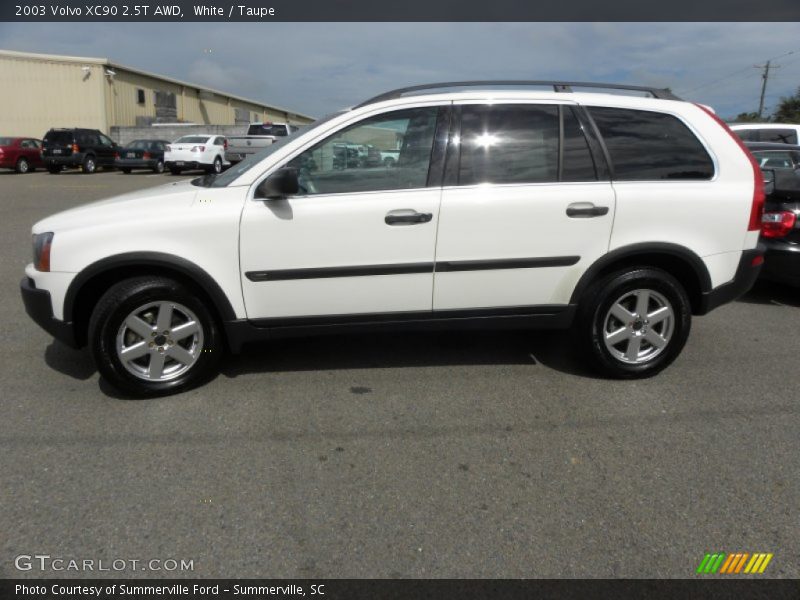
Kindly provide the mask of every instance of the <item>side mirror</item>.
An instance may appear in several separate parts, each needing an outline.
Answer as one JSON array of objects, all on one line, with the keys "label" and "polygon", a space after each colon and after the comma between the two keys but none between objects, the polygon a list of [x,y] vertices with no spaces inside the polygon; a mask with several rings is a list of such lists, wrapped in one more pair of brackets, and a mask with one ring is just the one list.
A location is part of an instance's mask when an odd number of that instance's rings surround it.
[{"label": "side mirror", "polygon": [[284,167],[274,172],[260,184],[256,190],[255,197],[267,199],[278,199],[299,193],[298,173],[296,168]]}]

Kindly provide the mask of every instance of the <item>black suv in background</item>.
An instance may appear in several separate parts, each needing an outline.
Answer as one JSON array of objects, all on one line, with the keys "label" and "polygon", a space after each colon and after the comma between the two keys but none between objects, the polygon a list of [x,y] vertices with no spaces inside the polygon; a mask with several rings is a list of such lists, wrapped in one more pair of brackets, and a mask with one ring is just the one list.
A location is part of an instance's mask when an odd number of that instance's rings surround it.
[{"label": "black suv in background", "polygon": [[98,167],[113,168],[120,149],[116,143],[96,129],[69,128],[71,129],[50,129],[43,139],[42,159],[50,173],[56,174],[66,167],[80,167],[84,173],[94,173]]},{"label": "black suv in background", "polygon": [[761,273],[761,278],[800,287],[800,146],[781,143],[769,143],[745,142],[747,147],[753,155],[768,180],[772,182],[770,192],[766,200],[762,228],[762,240],[766,248],[765,263]]}]

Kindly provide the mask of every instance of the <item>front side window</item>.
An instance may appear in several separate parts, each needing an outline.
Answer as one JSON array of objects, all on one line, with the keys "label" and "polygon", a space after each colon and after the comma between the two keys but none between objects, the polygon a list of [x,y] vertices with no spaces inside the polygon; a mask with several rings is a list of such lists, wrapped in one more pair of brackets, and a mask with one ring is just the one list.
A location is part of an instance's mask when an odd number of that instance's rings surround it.
[{"label": "front side window", "polygon": [[660,180],[710,180],[714,174],[713,162],[702,144],[686,125],[674,116],[658,112],[602,107],[589,107],[589,112],[595,121],[609,152],[616,180],[625,181]]},{"label": "front side window", "polygon": [[109,138],[104,135],[100,134],[99,137],[101,145],[108,147],[114,146],[114,142]]},{"label": "front side window", "polygon": [[[386,190],[422,188],[426,186],[437,118],[438,107],[424,107],[391,112],[367,119],[337,132],[333,135],[290,161],[287,166],[298,168],[301,189],[300,194],[317,194],[350,193]],[[384,157],[390,154],[398,158],[389,167]]]}]

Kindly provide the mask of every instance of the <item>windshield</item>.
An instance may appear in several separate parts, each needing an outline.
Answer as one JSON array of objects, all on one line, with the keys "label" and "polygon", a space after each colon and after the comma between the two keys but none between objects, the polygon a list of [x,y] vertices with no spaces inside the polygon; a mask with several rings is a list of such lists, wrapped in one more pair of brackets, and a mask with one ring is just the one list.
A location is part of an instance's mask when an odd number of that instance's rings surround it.
[{"label": "windshield", "polygon": [[768,169],[772,168],[779,169],[794,169],[797,164],[796,157],[791,152],[775,151],[753,151],[752,154],[757,158],[760,167]]},{"label": "windshield", "polygon": [[207,142],[210,138],[206,136],[183,136],[173,143],[203,143]]},{"label": "windshield", "polygon": [[[214,174],[209,175],[197,179],[192,182],[193,184],[205,187],[223,187],[227,186],[264,159],[283,147],[287,144],[296,141],[297,135],[293,135],[280,138],[272,144],[250,155],[239,163],[218,175]],[[347,111],[342,111],[328,115],[322,118],[309,125],[302,128],[304,133],[312,130],[342,114]]]},{"label": "windshield", "polygon": [[130,149],[147,149],[149,145],[148,141],[142,140],[134,140],[124,147]]}]

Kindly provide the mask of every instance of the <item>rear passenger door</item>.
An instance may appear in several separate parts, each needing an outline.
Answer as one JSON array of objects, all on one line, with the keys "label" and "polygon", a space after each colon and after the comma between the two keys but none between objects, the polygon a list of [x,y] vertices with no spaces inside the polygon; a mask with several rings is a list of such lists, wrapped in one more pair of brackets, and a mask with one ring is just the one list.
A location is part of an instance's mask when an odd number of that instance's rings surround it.
[{"label": "rear passenger door", "polygon": [[615,198],[604,161],[582,113],[570,104],[464,104],[460,106],[460,128],[451,140],[448,151],[436,249],[434,289],[434,310],[471,309],[566,304],[582,272],[608,249],[615,207]]}]

